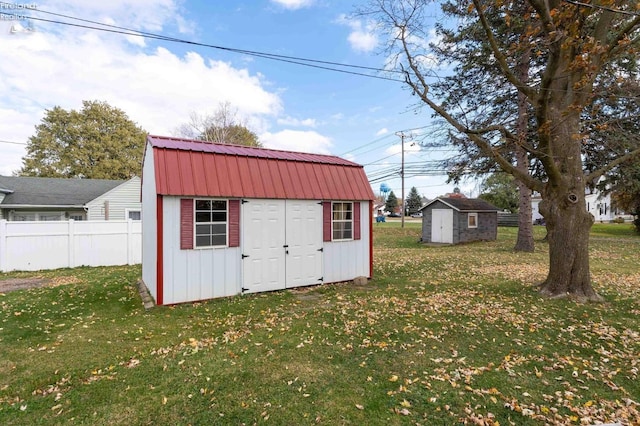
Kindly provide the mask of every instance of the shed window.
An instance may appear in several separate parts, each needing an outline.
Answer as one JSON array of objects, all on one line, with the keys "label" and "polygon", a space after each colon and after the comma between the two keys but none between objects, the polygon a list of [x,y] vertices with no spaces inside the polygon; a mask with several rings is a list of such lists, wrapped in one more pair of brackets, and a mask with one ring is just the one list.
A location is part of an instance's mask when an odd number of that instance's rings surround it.
[{"label": "shed window", "polygon": [[468,228],[477,228],[478,226],[478,213],[469,213],[468,216]]},{"label": "shed window", "polygon": [[196,199],[195,202],[195,247],[204,247],[227,246],[227,200],[218,200]]},{"label": "shed window", "polygon": [[353,239],[353,203],[349,202],[334,202],[332,205],[332,226],[333,240],[349,240]]}]

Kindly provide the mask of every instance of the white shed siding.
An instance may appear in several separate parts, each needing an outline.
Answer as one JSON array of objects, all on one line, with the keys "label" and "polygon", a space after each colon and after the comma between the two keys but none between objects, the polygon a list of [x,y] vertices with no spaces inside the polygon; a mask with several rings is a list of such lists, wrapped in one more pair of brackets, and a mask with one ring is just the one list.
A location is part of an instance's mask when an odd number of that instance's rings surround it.
[{"label": "white shed siding", "polygon": [[164,269],[163,304],[171,304],[209,299],[219,297],[235,295],[241,293],[241,252],[239,247],[225,248],[180,250],[180,197],[164,196],[163,201],[163,265]]},{"label": "white shed siding", "polygon": [[105,220],[105,201],[108,201],[108,212],[109,210],[108,220],[126,220],[126,210],[141,210],[140,193],[140,188],[141,182],[139,177],[133,177],[133,178],[112,189],[112,190],[87,203],[87,220]]},{"label": "white shed siding", "polygon": [[370,273],[369,232],[370,221],[369,202],[365,201],[360,203],[361,213],[360,211],[361,240],[334,242],[324,242],[324,273],[323,277],[325,283],[337,282],[351,280],[359,276],[363,276],[368,277]]},{"label": "white shed siding", "polygon": [[143,175],[146,179],[142,183],[142,194],[143,208],[141,213],[142,223],[142,278],[154,300],[158,300],[156,292],[157,288],[157,240],[156,189],[154,167],[153,151],[151,147],[147,147],[147,158],[143,166]]}]

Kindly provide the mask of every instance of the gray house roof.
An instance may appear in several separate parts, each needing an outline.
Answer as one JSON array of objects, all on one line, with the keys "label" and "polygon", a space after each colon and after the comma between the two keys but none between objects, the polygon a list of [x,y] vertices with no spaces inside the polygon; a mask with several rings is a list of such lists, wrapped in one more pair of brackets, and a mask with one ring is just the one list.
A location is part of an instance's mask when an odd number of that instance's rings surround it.
[{"label": "gray house roof", "polygon": [[502,210],[481,199],[475,198],[441,198],[439,197],[426,204],[421,210],[426,208],[435,202],[439,201],[458,211],[470,212],[493,211],[499,211]]},{"label": "gray house roof", "polygon": [[0,176],[0,191],[6,194],[0,205],[0,208],[6,207],[51,206],[73,206],[82,207],[87,203],[121,184],[126,181],[118,180],[90,179],[71,179],[28,177],[14,177]]}]

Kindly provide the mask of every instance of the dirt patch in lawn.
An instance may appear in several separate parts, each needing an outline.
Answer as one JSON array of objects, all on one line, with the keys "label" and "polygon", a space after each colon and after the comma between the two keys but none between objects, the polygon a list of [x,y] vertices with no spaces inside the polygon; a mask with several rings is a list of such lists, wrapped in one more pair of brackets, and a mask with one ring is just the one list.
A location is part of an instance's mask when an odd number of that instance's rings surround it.
[{"label": "dirt patch in lawn", "polygon": [[15,278],[0,280],[0,293],[4,293],[12,291],[44,287],[51,287],[75,283],[79,281],[77,277],[70,276],[65,277],[47,278],[39,277],[19,278]]}]

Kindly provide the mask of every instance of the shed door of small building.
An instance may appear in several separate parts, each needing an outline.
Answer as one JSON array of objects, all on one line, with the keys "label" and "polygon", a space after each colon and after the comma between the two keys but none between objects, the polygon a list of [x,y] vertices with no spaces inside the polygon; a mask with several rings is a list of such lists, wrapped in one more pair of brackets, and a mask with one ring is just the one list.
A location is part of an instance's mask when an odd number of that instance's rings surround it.
[{"label": "shed door of small building", "polygon": [[453,210],[449,209],[432,209],[432,216],[431,241],[437,243],[453,243]]},{"label": "shed door of small building", "polygon": [[277,290],[285,288],[285,234],[284,230],[285,224],[285,200],[251,200],[242,205],[242,226],[241,230],[243,259],[243,288],[247,292],[257,292]]},{"label": "shed door of small building", "polygon": [[243,253],[243,288],[246,293],[263,292],[316,284],[321,283],[322,273],[322,207],[317,201],[297,200],[251,200],[242,205],[242,229],[241,229]]},{"label": "shed door of small building", "polygon": [[286,239],[287,243],[286,270],[286,287],[288,288],[319,284],[322,278],[322,258],[323,237],[322,206],[318,201],[296,200],[286,200]]}]

